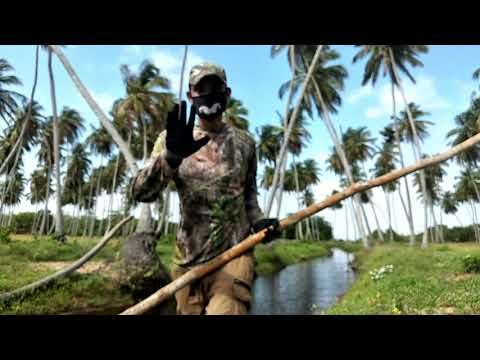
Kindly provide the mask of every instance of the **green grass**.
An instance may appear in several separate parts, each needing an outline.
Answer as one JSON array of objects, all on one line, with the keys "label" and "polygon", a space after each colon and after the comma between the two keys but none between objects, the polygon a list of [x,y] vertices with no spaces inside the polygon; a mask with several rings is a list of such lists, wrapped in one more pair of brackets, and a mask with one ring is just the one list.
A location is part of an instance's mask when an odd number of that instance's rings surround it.
[{"label": "green grass", "polygon": [[[50,286],[36,291],[8,303],[0,304],[0,314],[52,314],[73,311],[86,308],[106,307],[116,304],[131,304],[133,300],[129,295],[122,292],[114,281],[97,273],[93,274],[85,274],[75,273],[67,278],[60,279]],[[7,243],[0,243],[0,293],[14,290],[46,276],[55,271],[36,266],[39,262],[60,261],[70,262],[78,259],[100,241],[100,237],[93,238],[69,237],[67,244],[61,244],[47,237],[33,239],[30,235],[10,235],[11,241]],[[275,242],[272,248],[262,245],[256,246],[255,255],[257,265],[256,270],[259,275],[269,274],[280,270],[286,266],[316,257],[329,256],[331,247],[351,246],[337,242],[316,242],[280,240]],[[157,244],[157,251],[164,265],[171,269],[174,250],[174,237],[162,237]],[[95,256],[94,260],[114,261],[121,246],[120,237],[112,240]]]},{"label": "green grass", "polygon": [[261,244],[255,247],[256,272],[260,275],[264,275],[276,272],[289,265],[308,260],[313,258],[329,256],[331,254],[330,247],[326,242],[300,241],[279,240],[274,242],[273,247],[270,248],[268,245]]},{"label": "green grass", "polygon": [[[324,312],[326,314],[480,314],[480,274],[465,274],[463,270],[463,260],[466,255],[480,256],[480,246],[473,244],[455,244],[451,243],[446,245],[431,245],[425,250],[418,247],[412,248],[405,245],[390,245],[376,246],[371,253],[361,252],[357,255],[357,266],[359,266],[359,277],[352,287],[337,305]],[[370,278],[369,271],[389,264],[393,265],[393,272],[385,275],[382,279],[375,281]]]}]

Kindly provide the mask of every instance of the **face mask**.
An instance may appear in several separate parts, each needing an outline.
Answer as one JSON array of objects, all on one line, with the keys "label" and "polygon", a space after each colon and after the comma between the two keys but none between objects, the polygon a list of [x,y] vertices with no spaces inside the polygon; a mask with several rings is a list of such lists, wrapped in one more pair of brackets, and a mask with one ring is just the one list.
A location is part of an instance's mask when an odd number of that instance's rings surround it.
[{"label": "face mask", "polygon": [[227,97],[224,92],[218,92],[210,94],[191,98],[197,115],[203,119],[208,120],[214,120],[226,110]]}]

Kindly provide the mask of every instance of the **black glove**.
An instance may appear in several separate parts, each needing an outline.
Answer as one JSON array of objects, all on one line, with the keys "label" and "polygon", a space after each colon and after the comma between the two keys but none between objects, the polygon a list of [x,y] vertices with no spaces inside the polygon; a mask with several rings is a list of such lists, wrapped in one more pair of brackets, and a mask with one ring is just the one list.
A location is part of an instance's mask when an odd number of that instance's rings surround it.
[{"label": "black glove", "polygon": [[194,140],[193,135],[193,130],[195,119],[195,111],[191,107],[190,112],[189,120],[186,124],[186,102],[182,101],[181,103],[180,116],[179,120],[179,105],[175,104],[173,111],[168,113],[167,122],[166,147],[167,149],[166,156],[166,160],[170,167],[175,169],[179,167],[184,158],[186,158],[195,153],[202,147],[207,144],[210,138],[206,136],[198,140]]},{"label": "black glove", "polygon": [[268,243],[272,241],[276,238],[280,237],[281,233],[277,230],[280,224],[279,223],[278,219],[274,218],[266,218],[268,219],[263,219],[257,222],[251,226],[251,233],[254,234],[262,230],[271,226],[273,226],[273,230],[269,229],[270,230],[267,230],[265,238],[264,237],[263,242]]}]

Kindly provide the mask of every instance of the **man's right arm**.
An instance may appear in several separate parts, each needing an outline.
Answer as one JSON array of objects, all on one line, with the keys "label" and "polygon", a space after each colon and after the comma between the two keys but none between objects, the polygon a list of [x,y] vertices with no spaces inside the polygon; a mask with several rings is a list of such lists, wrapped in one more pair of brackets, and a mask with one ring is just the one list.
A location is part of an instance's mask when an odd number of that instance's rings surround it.
[{"label": "man's right arm", "polygon": [[134,200],[138,202],[152,202],[156,200],[162,191],[166,188],[168,184],[173,178],[176,173],[177,169],[172,169],[166,161],[166,156],[167,150],[165,145],[166,143],[166,131],[163,131],[156,140],[153,150],[149,159],[146,163],[143,169],[139,171],[135,178],[131,187],[131,195]]}]

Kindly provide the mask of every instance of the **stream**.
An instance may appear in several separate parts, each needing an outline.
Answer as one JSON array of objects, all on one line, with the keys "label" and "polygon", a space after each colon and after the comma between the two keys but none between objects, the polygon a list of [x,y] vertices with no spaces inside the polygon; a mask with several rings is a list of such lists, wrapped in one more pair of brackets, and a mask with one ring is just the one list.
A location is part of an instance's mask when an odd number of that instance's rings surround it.
[{"label": "stream", "polygon": [[353,259],[354,255],[339,249],[335,248],[332,256],[325,258],[319,258],[310,261],[289,266],[277,273],[266,276],[260,276],[256,279],[253,287],[254,299],[250,311],[250,315],[311,315],[316,310],[323,310],[335,304],[340,296],[347,291],[355,280],[355,274],[349,264]]}]

